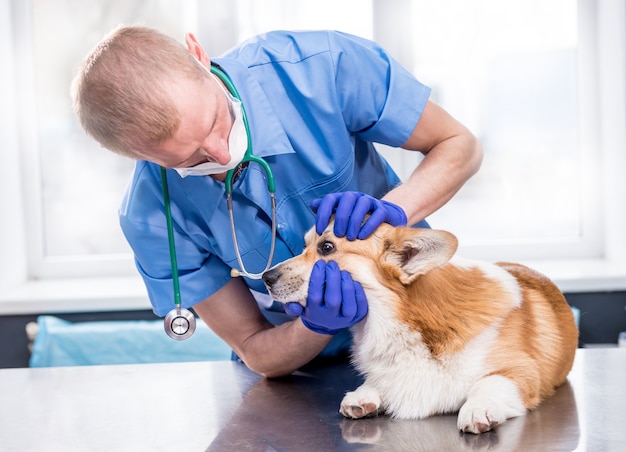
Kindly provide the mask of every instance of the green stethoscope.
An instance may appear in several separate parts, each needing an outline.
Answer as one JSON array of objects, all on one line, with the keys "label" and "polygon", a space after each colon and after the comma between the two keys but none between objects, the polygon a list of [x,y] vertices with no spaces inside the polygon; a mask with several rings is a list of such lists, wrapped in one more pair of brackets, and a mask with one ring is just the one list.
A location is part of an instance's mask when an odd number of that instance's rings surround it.
[{"label": "green stethoscope", "polygon": [[[242,103],[242,117],[247,137],[247,150],[242,160],[237,166],[226,173],[225,182],[225,190],[230,222],[230,227],[236,255],[240,270],[231,269],[231,277],[243,276],[252,279],[261,279],[263,273],[271,267],[274,253],[276,237],[276,209],[274,176],[269,166],[265,160],[252,154],[252,144],[250,131],[245,110]],[[232,202],[232,190],[233,182],[237,168],[251,162],[256,162],[263,168],[267,176],[267,182],[268,192],[271,200],[272,222],[272,232],[270,250],[266,266],[264,270],[258,273],[250,273],[245,269],[239,247],[235,229]],[[167,335],[171,338],[177,340],[183,340],[189,338],[195,330],[196,326],[195,317],[191,311],[181,307],[181,300],[179,278],[175,246],[171,208],[166,171],[162,166],[160,170],[165,211],[172,274],[175,308],[166,315],[164,327]],[[225,84],[232,96],[241,101],[240,95],[229,77],[218,67],[211,65],[210,71],[214,74]]]}]

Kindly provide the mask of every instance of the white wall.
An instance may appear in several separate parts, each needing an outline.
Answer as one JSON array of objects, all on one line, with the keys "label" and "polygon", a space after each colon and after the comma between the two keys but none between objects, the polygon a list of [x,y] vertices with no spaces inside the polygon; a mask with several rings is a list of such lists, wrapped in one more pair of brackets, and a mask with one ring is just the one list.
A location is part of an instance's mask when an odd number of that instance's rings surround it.
[{"label": "white wall", "polygon": [[[3,63],[0,72],[0,210],[0,253],[4,256],[10,256],[10,259],[0,257],[0,287],[5,288],[15,285],[26,280],[27,272],[25,245],[24,223],[19,172],[20,168],[18,154],[18,135],[16,112],[16,90],[12,67]],[[7,62],[13,62],[13,45],[10,8],[9,2],[0,1],[0,61]]]}]

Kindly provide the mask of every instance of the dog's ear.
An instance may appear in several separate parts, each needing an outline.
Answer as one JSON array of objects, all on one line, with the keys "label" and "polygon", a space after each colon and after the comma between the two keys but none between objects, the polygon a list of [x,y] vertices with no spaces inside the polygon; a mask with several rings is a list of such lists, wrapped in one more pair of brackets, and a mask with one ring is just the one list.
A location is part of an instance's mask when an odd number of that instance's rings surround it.
[{"label": "dog's ear", "polygon": [[401,273],[399,279],[404,284],[409,284],[413,279],[445,264],[455,254],[458,244],[457,238],[450,232],[439,230],[404,228],[392,228],[388,230],[391,234],[384,238],[385,242],[385,250],[382,256],[382,260],[397,267]]}]

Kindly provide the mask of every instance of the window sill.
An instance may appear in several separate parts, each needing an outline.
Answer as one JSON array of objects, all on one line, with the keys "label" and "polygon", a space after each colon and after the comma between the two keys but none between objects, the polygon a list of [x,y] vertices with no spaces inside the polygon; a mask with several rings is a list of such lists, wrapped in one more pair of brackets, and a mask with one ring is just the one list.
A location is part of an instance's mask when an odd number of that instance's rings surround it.
[{"label": "window sill", "polygon": [[[135,310],[152,310],[142,280],[138,277],[55,279],[39,281],[29,281],[3,293],[0,297],[0,315],[15,315],[53,313],[118,311]],[[620,265],[599,259],[591,260],[541,261],[523,263],[550,277],[564,293],[597,292],[606,292],[626,290],[626,266]]]},{"label": "window sill", "polygon": [[609,292],[626,290],[626,265],[601,259],[581,259],[579,260],[557,260],[527,261],[523,263],[551,278],[563,293],[603,292]]},{"label": "window sill", "polygon": [[9,290],[0,295],[0,315],[11,315],[76,312],[95,312],[141,310],[152,310],[146,291],[140,276],[132,277],[56,279],[33,281],[28,281]]}]

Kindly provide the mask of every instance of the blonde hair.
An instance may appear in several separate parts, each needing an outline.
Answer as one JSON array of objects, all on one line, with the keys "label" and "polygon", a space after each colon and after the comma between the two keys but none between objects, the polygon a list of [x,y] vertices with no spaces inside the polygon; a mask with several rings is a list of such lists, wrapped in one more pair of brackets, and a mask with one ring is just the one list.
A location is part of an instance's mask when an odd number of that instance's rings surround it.
[{"label": "blonde hair", "polygon": [[156,146],[173,135],[179,124],[179,114],[166,94],[166,87],[183,77],[199,80],[206,76],[196,59],[182,44],[156,30],[140,26],[122,26],[110,32],[88,55],[72,83],[71,91],[74,109],[84,130],[108,150],[133,158],[137,158],[136,150]]}]

